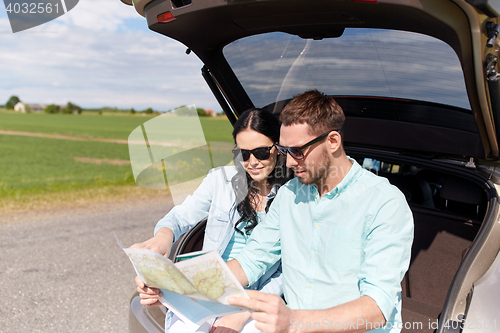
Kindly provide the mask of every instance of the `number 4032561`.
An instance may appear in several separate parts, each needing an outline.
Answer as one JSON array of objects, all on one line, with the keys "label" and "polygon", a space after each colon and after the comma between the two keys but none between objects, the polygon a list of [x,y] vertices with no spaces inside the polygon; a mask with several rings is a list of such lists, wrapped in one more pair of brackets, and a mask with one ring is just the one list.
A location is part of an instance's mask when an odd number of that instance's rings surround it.
[{"label": "number 4032561", "polygon": [[54,5],[50,3],[9,3],[6,9],[7,13],[13,13],[17,14],[21,13],[26,14],[40,14],[45,13],[49,14],[54,13],[59,13],[59,4],[57,3]]}]

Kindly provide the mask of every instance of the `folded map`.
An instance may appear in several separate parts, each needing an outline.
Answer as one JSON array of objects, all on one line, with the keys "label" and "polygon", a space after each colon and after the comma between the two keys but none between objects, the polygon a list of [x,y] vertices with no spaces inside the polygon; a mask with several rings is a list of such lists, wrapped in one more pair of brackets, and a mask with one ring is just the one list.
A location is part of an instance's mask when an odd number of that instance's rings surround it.
[{"label": "folded map", "polygon": [[117,238],[119,244],[131,261],[137,274],[147,286],[160,289],[163,294],[159,301],[180,318],[193,330],[209,319],[229,314],[247,311],[248,309],[229,305],[227,299],[232,296],[249,298],[246,292],[220,256],[216,251],[190,253],[178,257],[179,262],[175,263],[158,253],[150,250],[124,248]]}]

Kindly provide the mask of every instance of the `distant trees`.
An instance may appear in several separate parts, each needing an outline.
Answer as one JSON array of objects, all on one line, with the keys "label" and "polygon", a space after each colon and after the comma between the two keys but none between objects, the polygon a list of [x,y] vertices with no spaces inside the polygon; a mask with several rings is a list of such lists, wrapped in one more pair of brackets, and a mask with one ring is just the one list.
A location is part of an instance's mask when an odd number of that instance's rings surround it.
[{"label": "distant trees", "polygon": [[62,109],[62,113],[66,114],[70,114],[74,113],[81,114],[82,110],[82,108],[77,105],[74,104],[70,102],[68,102],[66,106]]},{"label": "distant trees", "polygon": [[57,113],[70,114],[74,114],[72,113],[78,114],[82,113],[82,108],[70,102],[68,102],[66,106],[62,107],[58,105],[52,104],[45,107],[44,112],[45,113],[52,114]]},{"label": "distant trees", "polygon": [[[175,114],[182,116],[190,116],[194,115],[191,110],[193,109],[183,106],[180,107],[175,109]],[[205,109],[201,108],[197,108],[196,111],[198,116],[205,117],[205,116],[209,116],[205,111]]]},{"label": "distant trees", "polygon": [[18,97],[13,95],[13,96],[10,97],[5,106],[7,110],[8,109],[14,109],[14,106],[21,100]]},{"label": "distant trees", "polygon": [[206,109],[200,108],[195,109],[197,110],[198,116],[208,116],[210,115],[206,113],[205,110]]},{"label": "distant trees", "polygon": [[59,113],[61,109],[59,105],[51,104],[49,105],[47,105],[44,110],[44,113],[50,114]]}]

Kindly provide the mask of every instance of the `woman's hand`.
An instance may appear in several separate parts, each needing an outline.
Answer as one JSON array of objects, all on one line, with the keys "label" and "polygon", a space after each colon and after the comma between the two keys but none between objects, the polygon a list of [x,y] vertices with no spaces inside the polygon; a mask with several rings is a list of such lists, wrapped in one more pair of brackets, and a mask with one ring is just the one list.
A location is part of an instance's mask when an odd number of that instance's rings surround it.
[{"label": "woman's hand", "polygon": [[136,276],[135,281],[137,285],[137,290],[141,299],[140,303],[143,305],[156,306],[163,305],[160,303],[158,299],[163,296],[159,289],[147,287],[143,282],[138,276]]},{"label": "woman's hand", "polygon": [[235,333],[240,332],[243,328],[245,324],[251,317],[251,312],[242,312],[244,313],[239,313],[225,316],[216,321],[211,329],[210,333]]},{"label": "woman's hand", "polygon": [[168,258],[173,241],[174,235],[172,230],[168,228],[162,228],[157,231],[155,236],[146,241],[141,243],[136,243],[129,248],[136,249],[148,249],[159,253]]}]

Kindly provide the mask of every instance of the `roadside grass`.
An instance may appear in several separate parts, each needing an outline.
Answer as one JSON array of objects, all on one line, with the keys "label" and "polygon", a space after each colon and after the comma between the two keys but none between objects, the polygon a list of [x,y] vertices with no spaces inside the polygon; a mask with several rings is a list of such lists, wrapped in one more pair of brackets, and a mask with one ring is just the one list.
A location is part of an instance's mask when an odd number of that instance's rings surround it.
[{"label": "roadside grass", "polygon": [[[167,190],[162,191],[141,189],[135,184],[129,159],[128,144],[91,141],[79,141],[12,135],[0,135],[0,215],[35,209],[47,209],[61,207],[83,206],[88,204],[152,198],[169,195]],[[0,129],[9,130],[53,134],[51,133],[93,138],[127,139],[131,131],[150,118],[133,116],[105,116],[26,114],[7,113],[0,113]],[[223,149],[232,145],[231,124],[224,118],[201,118],[202,126],[208,141],[226,142]],[[231,155],[229,147],[222,155],[226,159]],[[166,147],[174,151],[175,147]]]}]

